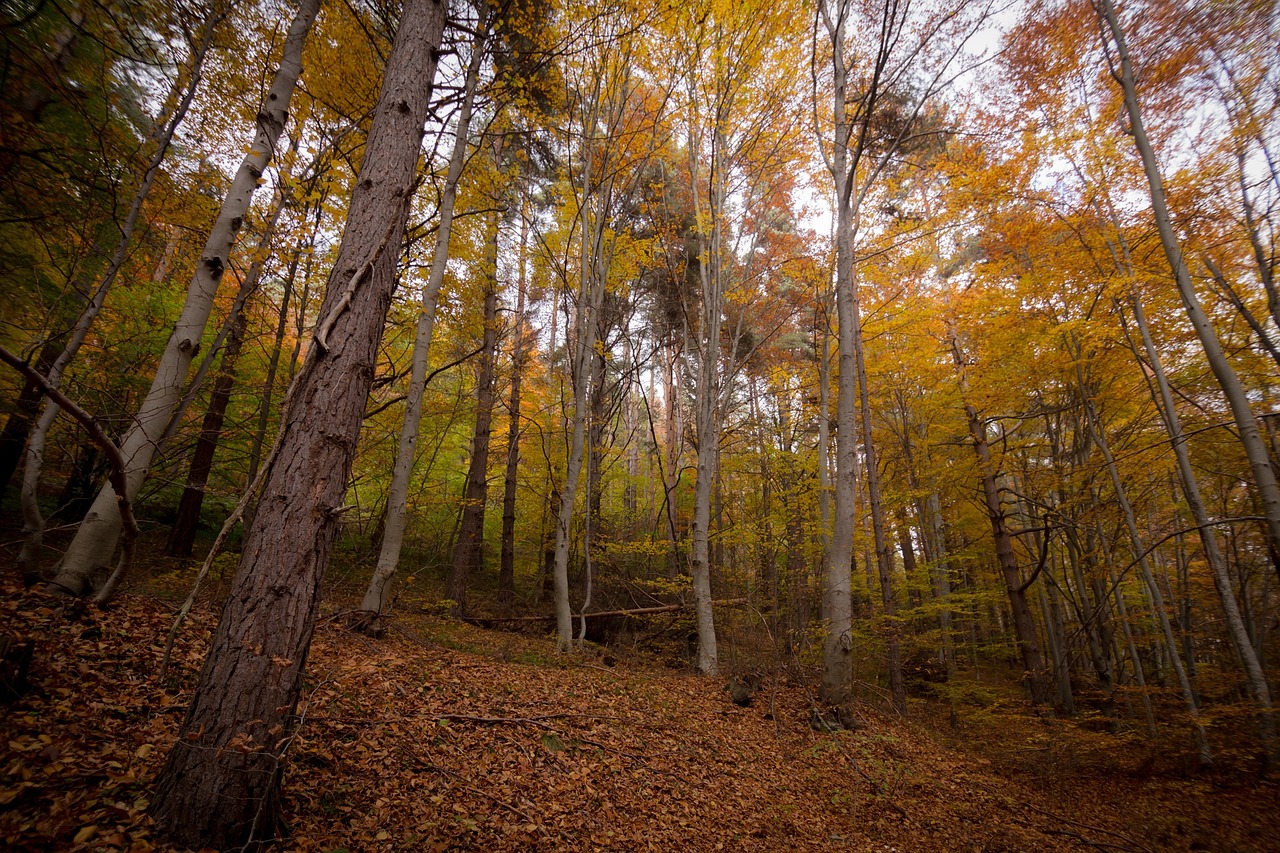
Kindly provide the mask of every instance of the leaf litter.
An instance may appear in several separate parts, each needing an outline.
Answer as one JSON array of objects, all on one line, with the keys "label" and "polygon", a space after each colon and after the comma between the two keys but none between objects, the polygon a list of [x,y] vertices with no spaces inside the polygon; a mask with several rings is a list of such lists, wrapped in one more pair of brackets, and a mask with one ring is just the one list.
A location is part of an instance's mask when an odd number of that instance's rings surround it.
[{"label": "leaf litter", "polygon": [[[1171,773],[1144,778],[1136,772],[1140,750],[1117,745],[1102,770],[1079,764],[1038,773],[1074,733],[1015,710],[987,720],[965,721],[950,747],[933,727],[858,708],[865,725],[857,731],[822,733],[810,728],[811,695],[803,679],[774,678],[751,708],[732,705],[720,681],[630,660],[609,668],[585,659],[558,658],[549,639],[490,632],[422,614],[402,614],[388,635],[375,641],[322,619],[311,651],[298,731],[285,758],[286,816],[291,832],[280,848],[303,851],[722,851],[834,850],[859,851],[1277,850],[1276,784],[1252,779],[1191,778]],[[217,616],[212,606],[196,607],[176,643],[166,684],[155,679],[174,608],[157,598],[123,595],[108,611],[9,587],[0,608],[0,632],[35,642],[30,691],[0,710],[0,839],[7,850],[164,850],[146,813],[152,781],[176,735]]]}]

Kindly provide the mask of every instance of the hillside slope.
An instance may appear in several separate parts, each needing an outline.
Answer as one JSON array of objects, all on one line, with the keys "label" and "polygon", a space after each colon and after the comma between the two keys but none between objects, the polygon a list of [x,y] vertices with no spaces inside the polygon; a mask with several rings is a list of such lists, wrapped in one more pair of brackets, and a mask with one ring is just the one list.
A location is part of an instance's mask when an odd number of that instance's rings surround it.
[{"label": "hillside slope", "polygon": [[[1136,776],[1120,759],[1081,761],[1077,736],[1011,709],[960,728],[956,748],[946,748],[920,724],[909,725],[866,709],[861,730],[822,734],[809,727],[810,698],[803,684],[768,684],[748,709],[732,705],[721,681],[589,658],[560,661],[548,642],[417,616],[402,619],[387,637],[374,641],[322,623],[313,648],[301,728],[288,753],[285,781],[292,834],[285,850],[876,850],[1224,850],[1278,850],[1274,783]],[[107,613],[5,588],[0,632],[35,641],[30,691],[0,711],[3,776],[0,780],[0,838],[10,850],[157,849],[145,811],[149,783],[174,737],[215,613],[199,608],[181,634],[166,685],[154,680],[174,608],[158,599],[128,595]],[[979,752],[994,737],[1006,748],[997,762]],[[1005,760],[1020,750],[1027,766]]]}]

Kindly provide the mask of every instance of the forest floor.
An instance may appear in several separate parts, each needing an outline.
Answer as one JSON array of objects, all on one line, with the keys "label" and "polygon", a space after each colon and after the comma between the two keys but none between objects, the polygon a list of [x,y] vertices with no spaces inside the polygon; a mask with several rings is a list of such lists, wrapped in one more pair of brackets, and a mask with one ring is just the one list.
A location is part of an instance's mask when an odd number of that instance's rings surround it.
[{"label": "forest floor", "polygon": [[[484,630],[402,607],[385,638],[372,639],[343,630],[331,606],[316,633],[298,734],[289,747],[284,778],[291,835],[282,848],[307,851],[562,850],[1169,851],[1280,851],[1280,785],[1249,774],[1243,757],[1237,770],[1196,777],[1182,771],[1179,757],[1153,751],[1142,738],[1091,731],[1073,722],[1042,720],[1016,699],[959,710],[952,729],[945,709],[917,700],[909,723],[864,705],[859,730],[824,734],[809,727],[813,683],[795,675],[771,678],[748,708],[731,704],[723,679],[701,678],[638,653],[558,658],[550,639]],[[180,591],[124,595],[106,611],[24,590],[8,580],[0,585],[0,631],[36,644],[28,692],[0,707],[0,844],[11,850],[161,850],[145,812],[151,782],[176,734],[217,613],[211,600],[195,608],[175,646],[170,674],[158,684],[157,671]]]}]

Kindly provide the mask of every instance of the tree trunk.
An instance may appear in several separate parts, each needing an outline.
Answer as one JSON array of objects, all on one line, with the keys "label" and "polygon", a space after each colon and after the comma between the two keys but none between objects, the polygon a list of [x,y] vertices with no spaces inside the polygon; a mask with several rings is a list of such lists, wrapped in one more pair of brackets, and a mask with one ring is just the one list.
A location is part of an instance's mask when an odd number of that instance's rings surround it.
[{"label": "tree trunk", "polygon": [[[38,412],[43,393],[39,385],[29,379],[24,385],[0,435],[0,500],[2,500],[14,472],[16,471]],[[34,365],[35,369],[42,374],[47,374],[54,361],[65,345],[63,341],[56,338],[44,342]]]},{"label": "tree trunk", "polygon": [[421,422],[423,401],[427,380],[428,357],[433,334],[435,313],[449,255],[458,183],[465,163],[474,100],[489,18],[484,17],[473,44],[454,140],[441,197],[435,244],[428,279],[421,292],[421,307],[417,319],[406,407],[388,492],[382,540],[377,563],[361,605],[368,624],[372,624],[384,611],[387,605],[389,584],[397,568],[407,524],[407,496]]},{"label": "tree trunk", "polygon": [[[823,671],[820,694],[824,702],[841,705],[850,699],[852,687],[852,570],[855,517],[857,449],[855,432],[857,423],[856,310],[856,288],[853,265],[854,237],[854,173],[849,164],[853,127],[847,112],[847,100],[851,97],[849,75],[845,57],[845,15],[839,11],[834,19],[825,3],[819,7],[831,41],[834,79],[834,137],[829,169],[833,177],[836,205],[836,293],[838,370],[836,404],[836,468],[834,490],[834,514],[828,546],[824,602],[825,636],[823,644]],[[820,448],[820,459],[827,449]]]},{"label": "tree trunk", "polygon": [[514,338],[512,346],[512,364],[511,387],[508,409],[509,415],[507,457],[505,467],[499,578],[499,604],[508,609],[514,601],[514,553],[519,443],[521,428],[521,387],[525,362],[524,343],[524,327],[527,281],[527,259],[528,221],[522,210],[520,243],[517,278],[517,303],[514,316]]},{"label": "tree trunk", "polygon": [[192,552],[207,484],[215,453],[221,438],[224,419],[235,383],[235,368],[242,344],[247,322],[246,314],[242,311],[235,318],[223,352],[220,372],[215,382],[191,463],[186,485],[179,502],[176,519],[164,552],[170,557],[189,558]]},{"label": "tree trunk", "polygon": [[[1271,547],[1280,553],[1280,488],[1245,389],[1222,349],[1216,331],[1199,301],[1168,211],[1165,192],[1155,151],[1146,134],[1136,88],[1135,75],[1125,38],[1112,0],[1100,0],[1096,7],[1113,39],[1120,63],[1118,79],[1121,85],[1135,146],[1141,158],[1148,185],[1153,214],[1164,251],[1188,317],[1197,334],[1212,372],[1229,404],[1241,443],[1248,459],[1264,516]],[[1276,760],[1280,760],[1280,746],[1272,744],[1270,750]]]},{"label": "tree trunk", "polygon": [[282,756],[292,738],[307,654],[314,629],[321,579],[335,538],[394,280],[447,8],[435,0],[406,0],[367,138],[365,152],[321,314],[324,319],[285,410],[278,450],[265,476],[257,518],[247,537],[233,585],[176,743],[160,774],[150,810],[165,838],[180,845],[221,849],[269,842],[280,834]]},{"label": "tree trunk", "polygon": [[871,411],[859,299],[859,288],[856,276],[850,276],[851,297],[848,312],[852,330],[852,343],[854,354],[868,494],[878,575],[885,621],[884,632],[888,662],[889,678],[893,708],[904,717],[907,711],[900,642],[900,629],[896,615],[896,601],[892,579],[892,559],[886,533],[886,523],[880,486],[877,454],[872,433]]},{"label": "tree trunk", "polygon": [[[128,499],[133,501],[148,471],[159,440],[182,393],[185,374],[201,344],[201,338],[234,243],[248,211],[254,191],[273,154],[288,117],[289,104],[300,72],[303,44],[319,9],[319,0],[303,0],[287,32],[282,60],[259,114],[255,137],[237,172],[208,237],[180,315],[160,361],[150,389],[121,445],[128,467]],[[109,483],[103,487],[62,560],[53,585],[74,595],[87,593],[94,570],[109,563],[119,538],[120,517],[115,494]]]},{"label": "tree trunk", "polygon": [[713,131],[712,158],[708,206],[703,207],[699,176],[698,147],[691,131],[689,143],[689,162],[696,219],[709,225],[710,234],[698,233],[696,240],[699,282],[701,291],[700,346],[695,397],[695,429],[697,448],[693,519],[690,530],[690,565],[698,642],[696,666],[703,674],[715,674],[719,662],[711,599],[710,531],[713,491],[717,476],[720,433],[719,379],[723,302],[723,283],[721,265],[721,245],[723,189],[723,168],[720,161],[721,137]]},{"label": "tree trunk", "polygon": [[[985,426],[975,407],[966,403],[965,409],[975,454],[978,460],[985,507],[991,527],[998,564],[1010,602],[1017,641],[1032,702],[1038,705],[1051,705],[1053,701],[1034,621],[1026,599],[1025,590],[996,482],[996,474],[987,439]],[[963,360],[954,333],[951,338],[954,359],[958,367],[963,367]]]},{"label": "tree trunk", "polygon": [[498,337],[497,320],[497,262],[499,217],[496,211],[489,215],[484,276],[484,328],[476,391],[476,416],[469,464],[463,499],[460,526],[445,590],[445,598],[454,601],[457,612],[466,612],[467,585],[471,574],[482,567],[484,522],[486,512],[488,463],[494,396],[494,378]]},{"label": "tree trunk", "polygon": [[[107,296],[125,261],[142,208],[155,182],[179,125],[185,117],[200,81],[204,60],[212,44],[215,28],[227,12],[223,9],[211,11],[206,19],[199,44],[194,45],[185,88],[179,83],[174,88],[180,95],[166,121],[156,129],[153,138],[155,147],[119,229],[117,241],[101,277],[76,322],[62,351],[53,361],[45,377],[54,389],[59,388],[64,372],[79,350],[103,306]],[[50,401],[45,406],[26,441],[21,499],[25,539],[16,562],[25,574],[36,574],[43,542],[44,521],[38,508],[37,493],[43,467],[45,441],[60,409]],[[78,594],[84,592],[88,573],[99,565],[105,567],[112,556],[109,552],[94,567],[88,567],[70,590]],[[115,518],[111,549],[113,553],[120,529],[119,512],[113,492],[107,509]],[[88,277],[92,265],[86,265],[80,282],[73,284],[74,289],[87,295],[91,289]],[[126,444],[123,448],[127,462],[131,452]],[[95,244],[95,252],[106,247]],[[112,490],[108,482],[104,490]]]}]

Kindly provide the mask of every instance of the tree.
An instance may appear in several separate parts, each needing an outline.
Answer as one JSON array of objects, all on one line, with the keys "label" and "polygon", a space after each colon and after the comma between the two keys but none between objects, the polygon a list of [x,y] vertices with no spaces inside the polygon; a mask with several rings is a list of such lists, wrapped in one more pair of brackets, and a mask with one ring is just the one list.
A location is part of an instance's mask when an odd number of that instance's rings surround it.
[{"label": "tree", "polygon": [[386,503],[386,513],[378,561],[361,605],[367,625],[372,625],[385,609],[388,597],[388,586],[397,568],[407,522],[406,500],[421,421],[423,400],[427,379],[428,355],[433,334],[436,308],[448,260],[458,185],[466,161],[474,103],[490,25],[490,17],[483,4],[466,71],[453,143],[438,207],[435,245],[427,280],[421,292],[421,305],[416,324],[406,408]]},{"label": "tree", "polygon": [[[259,113],[254,138],[236,173],[207,240],[180,315],[162,357],[150,389],[120,445],[130,468],[128,480],[132,501],[145,478],[160,439],[181,396],[185,374],[197,351],[233,246],[247,214],[256,187],[273,155],[287,119],[290,101],[301,70],[302,48],[319,8],[319,0],[302,0],[289,28],[281,61]],[[81,595],[90,589],[94,572],[109,561],[115,549],[120,527],[115,494],[109,483],[103,487],[59,565],[53,586],[73,595]]]},{"label": "tree", "polygon": [[385,317],[389,308],[400,241],[409,210],[431,89],[448,6],[436,0],[407,0],[403,7],[365,147],[365,154],[321,311],[322,320],[286,405],[277,452],[265,473],[259,510],[245,543],[236,576],[180,734],[159,777],[150,810],[163,832],[176,843],[224,848],[271,841],[280,831],[281,758],[291,739],[319,597],[319,586],[336,534]]}]

